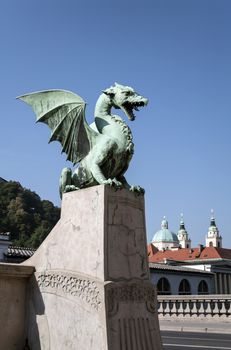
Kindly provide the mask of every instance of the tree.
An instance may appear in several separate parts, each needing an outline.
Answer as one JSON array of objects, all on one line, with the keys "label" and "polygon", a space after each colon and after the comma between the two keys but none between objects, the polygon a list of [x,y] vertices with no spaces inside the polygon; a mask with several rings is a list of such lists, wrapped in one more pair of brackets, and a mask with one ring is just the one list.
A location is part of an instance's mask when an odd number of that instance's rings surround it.
[{"label": "tree", "polygon": [[54,206],[53,203],[47,200],[41,200],[37,194],[28,189],[22,187],[20,183],[12,181],[8,182],[4,182],[0,183],[0,232],[10,232],[13,243],[22,246],[28,246],[36,248],[38,247],[49,233],[59,219],[60,215],[60,208]]}]

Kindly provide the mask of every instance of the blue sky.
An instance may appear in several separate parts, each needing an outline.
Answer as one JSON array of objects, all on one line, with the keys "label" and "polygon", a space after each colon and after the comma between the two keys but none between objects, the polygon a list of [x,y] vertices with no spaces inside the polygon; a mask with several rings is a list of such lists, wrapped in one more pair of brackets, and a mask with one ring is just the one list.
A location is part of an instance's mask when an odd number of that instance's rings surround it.
[{"label": "blue sky", "polygon": [[231,150],[230,123],[231,105],[231,2],[227,0],[165,0],[121,1],[41,0],[37,1],[25,0],[1,0],[0,25],[1,126],[0,149],[1,170],[0,177],[20,181],[22,185],[35,191],[44,199],[49,199],[59,206],[58,181],[62,168],[68,165],[58,143],[47,144],[50,132],[47,126],[35,123],[35,117],[29,107],[15,99],[16,96],[35,91],[56,88],[66,89],[77,93],[87,101],[87,120],[92,123],[95,103],[101,90],[116,82],[132,86],[139,92],[150,99],[149,105],[140,111],[135,122],[129,124],[133,132],[135,144],[135,154],[126,176],[130,183],[142,185],[146,190],[146,214],[148,241],[159,228],[161,219],[166,214],[171,229],[176,232],[179,226],[180,212],[184,213],[186,226],[194,246],[204,242],[209,223],[210,209],[214,208],[217,224],[223,237],[223,246],[231,248],[230,228],[231,224]]}]

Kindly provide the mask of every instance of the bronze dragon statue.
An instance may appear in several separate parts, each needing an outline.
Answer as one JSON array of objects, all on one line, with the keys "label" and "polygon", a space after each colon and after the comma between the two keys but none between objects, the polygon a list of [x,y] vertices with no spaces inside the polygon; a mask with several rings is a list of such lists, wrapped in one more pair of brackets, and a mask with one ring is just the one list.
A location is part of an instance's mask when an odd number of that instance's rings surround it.
[{"label": "bronze dragon statue", "polygon": [[62,146],[62,152],[67,153],[67,160],[70,160],[74,165],[79,164],[72,174],[72,170],[68,168],[63,169],[60,180],[60,196],[64,192],[75,190],[92,186],[99,184],[104,184],[121,188],[125,188],[138,193],[142,193],[145,191],[139,186],[130,186],[125,179],[124,174],[128,168],[131,159],[134,152],[134,147],[131,130],[121,117],[111,114],[112,107],[122,110],[132,122],[135,118],[133,110],[138,110],[138,108],[147,105],[148,100],[135,92],[133,88],[115,83],[115,85],[105,89],[98,99],[95,108],[95,122],[90,125],[87,124],[85,117],[85,111],[86,103],[81,97],[71,92],[63,90],[50,90],[32,93],[18,97],[32,107],[37,117],[37,121],[48,124],[52,131],[50,142],[55,140],[60,142]]}]

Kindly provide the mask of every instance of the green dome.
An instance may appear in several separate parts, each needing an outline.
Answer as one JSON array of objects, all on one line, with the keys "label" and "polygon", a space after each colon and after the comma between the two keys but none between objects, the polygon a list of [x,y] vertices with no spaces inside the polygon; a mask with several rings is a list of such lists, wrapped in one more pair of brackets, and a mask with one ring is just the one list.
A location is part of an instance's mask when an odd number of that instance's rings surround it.
[{"label": "green dome", "polygon": [[154,235],[152,241],[152,243],[159,242],[168,242],[179,243],[179,241],[176,234],[172,232],[168,229],[168,223],[165,217],[161,224],[161,230],[157,231]]},{"label": "green dome", "polygon": [[154,236],[152,240],[153,244],[155,242],[179,242],[176,234],[172,232],[168,229],[162,229],[158,231],[157,231]]}]

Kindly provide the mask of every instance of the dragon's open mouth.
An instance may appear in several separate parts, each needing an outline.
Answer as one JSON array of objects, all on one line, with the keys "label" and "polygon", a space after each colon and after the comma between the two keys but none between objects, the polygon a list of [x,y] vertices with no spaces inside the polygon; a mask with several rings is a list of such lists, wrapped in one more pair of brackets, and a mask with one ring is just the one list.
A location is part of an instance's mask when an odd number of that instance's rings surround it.
[{"label": "dragon's open mouth", "polygon": [[144,107],[147,103],[143,102],[145,101],[130,102],[126,101],[121,107],[129,119],[130,120],[132,121],[135,120],[136,116],[134,115],[133,110],[139,111],[139,107]]}]

